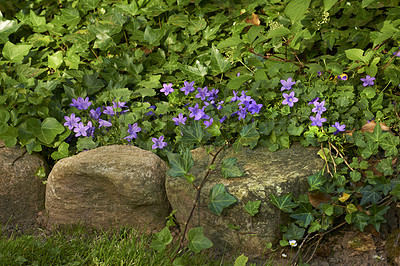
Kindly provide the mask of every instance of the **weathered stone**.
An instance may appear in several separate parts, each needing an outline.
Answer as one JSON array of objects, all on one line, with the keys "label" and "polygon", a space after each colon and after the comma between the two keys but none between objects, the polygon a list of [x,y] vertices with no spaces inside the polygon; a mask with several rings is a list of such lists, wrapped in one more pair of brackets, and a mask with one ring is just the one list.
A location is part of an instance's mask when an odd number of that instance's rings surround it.
[{"label": "weathered stone", "polygon": [[[276,243],[280,238],[279,226],[287,222],[288,216],[283,214],[279,209],[269,202],[271,193],[279,196],[289,192],[296,196],[307,191],[307,177],[315,173],[323,167],[324,161],[317,156],[317,149],[311,147],[305,148],[298,144],[293,144],[291,148],[275,152],[269,152],[267,147],[262,147],[252,150],[245,148],[236,153],[231,149],[222,152],[216,160],[217,169],[210,176],[202,190],[199,204],[194,213],[188,228],[204,226],[204,233],[213,243],[216,248],[232,254],[240,250],[249,256],[260,256],[268,242]],[[173,210],[179,210],[175,215],[178,222],[183,229],[195,200],[196,190],[182,178],[175,178],[167,175],[166,182],[167,195]],[[221,215],[215,215],[208,209],[210,189],[217,184],[223,184],[229,193],[237,199],[237,203],[224,210]],[[194,183],[197,187],[205,175],[206,169],[212,158],[202,147],[192,151],[194,165],[190,172],[196,177]],[[246,175],[239,178],[223,178],[218,168],[222,160],[231,157],[237,158],[237,164]],[[243,208],[248,201],[256,201],[261,200],[260,212],[251,218]],[[231,230],[229,224],[239,228]]]},{"label": "weathered stone", "polygon": [[85,151],[73,156],[58,161],[49,175],[46,191],[46,209],[48,213],[48,225],[73,224],[81,224],[93,227],[100,227],[106,229],[123,225],[129,225],[141,230],[145,228],[148,232],[153,229],[159,230],[165,226],[165,218],[170,214],[170,207],[166,197],[165,188],[165,172],[168,165],[152,152],[143,150],[137,147],[126,145],[113,145],[100,147],[89,151]]},{"label": "weathered stone", "polygon": [[42,157],[36,154],[28,154],[25,149],[15,147],[11,148],[5,147],[4,142],[0,140],[0,223],[3,225],[17,225],[23,228],[27,228],[36,223],[37,214],[44,209],[45,197],[45,186],[42,181],[35,174],[40,167],[46,168],[46,164]]}]

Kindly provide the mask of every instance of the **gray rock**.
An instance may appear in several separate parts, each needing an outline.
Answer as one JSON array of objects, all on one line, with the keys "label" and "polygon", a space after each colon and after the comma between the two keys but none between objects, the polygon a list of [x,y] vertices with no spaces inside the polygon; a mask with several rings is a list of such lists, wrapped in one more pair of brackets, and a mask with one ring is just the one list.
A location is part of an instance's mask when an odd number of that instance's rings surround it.
[{"label": "gray rock", "polygon": [[42,180],[35,175],[36,171],[41,167],[46,168],[47,166],[42,157],[36,154],[28,154],[25,149],[17,147],[9,148],[5,146],[4,142],[0,140],[0,223],[3,225],[13,226],[17,225],[23,228],[27,228],[36,223],[38,213],[44,209],[45,197],[45,186]]},{"label": "gray rock", "polygon": [[154,229],[159,230],[165,226],[165,218],[170,214],[170,207],[166,197],[165,188],[165,172],[167,168],[166,163],[153,153],[133,146],[125,145],[113,145],[100,147],[89,151],[85,151],[71,157],[58,161],[49,175],[46,191],[46,208],[48,215],[48,225],[73,224],[81,224],[94,227],[101,227],[105,229],[122,225],[134,226],[138,229],[149,231]]},{"label": "gray rock", "polygon": [[[238,251],[243,252],[248,256],[258,256],[263,253],[265,246],[268,242],[276,243],[281,237],[279,227],[287,222],[288,216],[282,213],[279,209],[269,202],[270,194],[281,195],[290,192],[296,196],[307,191],[307,177],[319,171],[324,166],[324,161],[317,156],[317,149],[311,147],[305,148],[298,144],[293,144],[291,148],[275,152],[269,152],[267,147],[262,147],[252,150],[245,148],[236,153],[231,149],[222,152],[216,161],[217,169],[210,176],[202,191],[199,205],[196,209],[190,223],[189,228],[204,226],[204,233],[213,243],[215,247],[231,254]],[[173,210],[178,210],[175,216],[182,229],[186,222],[195,199],[196,190],[182,178],[175,178],[167,175],[166,182],[167,196]],[[221,215],[214,214],[208,210],[210,189],[217,184],[223,184],[229,193],[237,199],[237,203],[224,210]],[[197,177],[194,183],[197,187],[205,175],[206,169],[212,157],[201,147],[192,151],[194,165],[190,173]],[[246,175],[238,178],[223,178],[218,168],[222,160],[230,157],[238,158],[237,164]],[[245,204],[249,201],[256,201],[261,200],[260,212],[252,218],[244,209]],[[238,227],[238,229],[230,229],[229,224]]]}]

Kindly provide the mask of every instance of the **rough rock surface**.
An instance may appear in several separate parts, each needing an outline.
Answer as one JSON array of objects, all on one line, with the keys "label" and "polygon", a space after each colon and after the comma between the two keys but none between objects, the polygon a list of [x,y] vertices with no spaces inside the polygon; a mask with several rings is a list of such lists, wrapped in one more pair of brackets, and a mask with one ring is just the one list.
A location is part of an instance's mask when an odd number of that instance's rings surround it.
[{"label": "rough rock surface", "polygon": [[5,147],[4,142],[0,140],[0,224],[5,225],[18,225],[24,227],[28,227],[36,221],[38,213],[44,209],[45,197],[45,186],[42,181],[35,174],[39,167],[44,167],[46,170],[46,164],[41,156],[27,153],[26,150],[17,147],[9,148]]},{"label": "rough rock surface", "polygon": [[[215,247],[231,254],[240,251],[251,256],[258,256],[262,254],[266,244],[270,242],[276,243],[280,239],[279,226],[286,223],[288,217],[278,210],[269,200],[272,193],[278,196],[291,192],[296,196],[307,191],[307,177],[319,171],[324,166],[324,161],[317,156],[317,149],[311,147],[305,148],[298,144],[293,144],[291,148],[275,152],[269,152],[267,147],[262,147],[252,150],[245,148],[236,153],[231,149],[222,152],[216,162],[217,168],[208,180],[202,190],[199,206],[195,211],[188,228],[203,226],[205,235],[212,241]],[[196,195],[196,190],[182,178],[175,178],[167,175],[166,182],[167,195],[173,210],[178,210],[175,216],[182,229],[186,223]],[[222,215],[216,215],[209,211],[208,206],[210,189],[219,183],[225,185],[227,191],[237,199],[236,203],[223,210]],[[196,177],[194,184],[198,186],[205,174],[206,169],[211,158],[202,147],[192,151],[194,165],[190,172]],[[222,160],[231,157],[237,158],[237,164],[246,175],[242,177],[226,179],[222,177],[218,167]],[[243,208],[248,201],[256,201],[261,200],[261,205],[258,214],[251,218]],[[230,229],[233,225],[238,229]]]},{"label": "rough rock surface", "polygon": [[158,156],[149,151],[143,150],[137,147],[126,145],[114,145],[100,147],[89,151],[85,151],[71,157],[58,161],[49,175],[46,191],[46,210],[48,214],[48,225],[73,224],[81,224],[93,227],[100,227],[106,229],[123,225],[135,226],[137,229],[149,231],[154,229],[159,230],[165,226],[165,218],[170,214],[170,207],[166,197],[165,188],[165,172],[168,166]]}]

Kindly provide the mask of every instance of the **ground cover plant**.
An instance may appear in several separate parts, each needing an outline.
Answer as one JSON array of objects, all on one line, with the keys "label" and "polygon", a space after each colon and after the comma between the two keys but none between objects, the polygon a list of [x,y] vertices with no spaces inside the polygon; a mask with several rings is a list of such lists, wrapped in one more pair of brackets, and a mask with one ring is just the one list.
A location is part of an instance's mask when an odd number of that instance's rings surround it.
[{"label": "ground cover plant", "polygon": [[[311,235],[324,236],[324,232],[343,222],[353,225],[362,231],[369,224],[379,231],[389,204],[400,198],[398,176],[399,117],[397,109],[399,100],[400,10],[397,0],[375,1],[304,0],[276,1],[184,1],[110,1],[94,0],[49,2],[36,0],[0,3],[1,16],[0,27],[1,62],[0,77],[0,137],[8,146],[21,145],[30,153],[39,151],[52,164],[58,160],[84,150],[115,143],[130,144],[155,152],[170,164],[169,174],[192,183],[197,178],[206,183],[208,177],[195,177],[188,174],[193,162],[189,150],[211,144],[215,149],[209,151],[215,158],[221,149],[230,146],[237,150],[244,146],[266,146],[272,151],[288,148],[292,142],[320,147],[320,155],[326,162],[326,167],[308,179],[310,192],[296,199],[291,195],[271,195],[271,202],[294,219],[291,224],[282,228],[283,238],[280,244],[286,246],[309,239]],[[218,185],[211,195],[210,210],[217,214],[237,200]],[[189,233],[189,249],[197,253],[212,245],[199,228]],[[153,248],[162,251],[171,243],[168,227],[156,235]],[[242,175],[234,160],[224,162],[224,174],[227,178]],[[248,214],[256,215],[258,206],[256,201],[248,206]],[[210,164],[209,171],[214,170],[216,165]],[[196,188],[200,195],[201,185]]]}]

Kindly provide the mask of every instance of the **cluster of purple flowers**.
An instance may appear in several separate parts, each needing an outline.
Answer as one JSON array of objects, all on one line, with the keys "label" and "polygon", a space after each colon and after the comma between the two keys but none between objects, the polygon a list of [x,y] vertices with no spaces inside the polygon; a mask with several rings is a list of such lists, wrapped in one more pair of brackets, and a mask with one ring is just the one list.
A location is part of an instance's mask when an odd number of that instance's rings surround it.
[{"label": "cluster of purple flowers", "polygon": [[[298,98],[295,97],[295,92],[293,91],[288,94],[287,93],[283,93],[282,95],[284,98],[284,100],[282,102],[283,105],[288,105],[289,107],[293,107],[294,103],[297,102],[298,102]],[[279,81],[282,83],[281,91],[288,90],[292,90],[292,86],[297,83],[293,81],[292,82],[292,78],[288,78],[286,81],[284,80]]]},{"label": "cluster of purple flowers", "polygon": [[[318,102],[319,98],[317,97],[308,103],[308,105],[313,104],[314,106],[313,110],[311,111],[317,114],[315,116],[311,116],[309,117],[312,122],[311,125],[314,126],[322,126],[322,123],[327,121],[327,119],[321,117],[322,113],[326,111],[327,110],[325,106],[325,101]],[[333,134],[335,135],[341,132],[345,131],[345,129],[346,125],[340,125],[340,123],[339,122],[335,122],[335,124],[331,126],[337,129],[336,130]]]},{"label": "cluster of purple flowers", "polygon": [[[128,111],[128,107],[126,106],[126,102],[115,102],[113,101],[111,106],[105,106],[94,109],[89,109],[89,116],[93,121],[88,121],[86,125],[82,122],[80,117],[76,117],[75,113],[73,113],[69,116],[64,117],[65,121],[64,126],[68,126],[69,130],[73,130],[76,134],[75,133],[75,137],[79,137],[81,136],[85,137],[89,136],[93,137],[95,132],[96,128],[93,123],[97,122],[99,130],[101,127],[108,128],[112,126],[111,117],[115,116],[117,117],[124,113]],[[87,96],[85,99],[79,97],[76,99],[72,99],[70,106],[76,107],[79,110],[87,110],[92,104]],[[125,139],[130,142],[133,138],[137,138],[137,133],[141,131],[141,127],[138,127],[137,123],[132,124],[134,125],[129,124],[127,132],[129,135],[123,139]],[[100,118],[104,113],[109,119],[102,119],[107,117]]]}]

